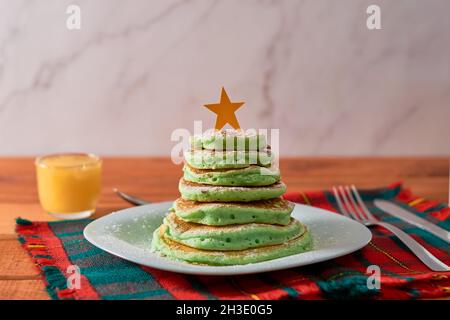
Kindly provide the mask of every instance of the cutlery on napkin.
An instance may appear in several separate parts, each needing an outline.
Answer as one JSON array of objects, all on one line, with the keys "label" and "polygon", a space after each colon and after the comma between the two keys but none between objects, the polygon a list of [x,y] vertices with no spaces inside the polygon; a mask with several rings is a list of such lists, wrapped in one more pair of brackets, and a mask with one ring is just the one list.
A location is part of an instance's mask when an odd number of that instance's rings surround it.
[{"label": "cutlery on napkin", "polygon": [[150,204],[150,202],[139,198],[125,193],[120,191],[116,188],[113,189],[113,190],[118,196],[131,204],[139,206],[141,205],[145,205]]},{"label": "cutlery on napkin", "polygon": [[418,216],[396,204],[392,202],[380,199],[376,199],[374,202],[375,206],[386,213],[398,218],[404,221],[420,228],[431,233],[432,234],[450,244],[450,232],[449,232],[438,226]]}]

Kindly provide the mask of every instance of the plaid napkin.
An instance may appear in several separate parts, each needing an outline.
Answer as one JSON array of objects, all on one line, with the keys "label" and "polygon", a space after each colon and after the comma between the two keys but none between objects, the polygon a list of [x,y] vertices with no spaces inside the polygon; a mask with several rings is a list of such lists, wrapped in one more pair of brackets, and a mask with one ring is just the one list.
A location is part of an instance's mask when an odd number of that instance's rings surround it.
[{"label": "plaid napkin", "polygon": [[[85,240],[82,234],[83,228],[91,221],[87,220],[52,222],[32,222],[18,218],[17,223],[17,233],[24,249],[28,251],[35,263],[42,272],[48,293],[54,299],[271,299],[401,299],[434,298],[450,296],[450,272],[442,273],[432,272],[424,265],[394,236],[383,228],[372,228],[373,240],[364,248],[352,254],[318,264],[267,273],[241,276],[197,276],[177,274],[137,265],[102,251]],[[361,195],[371,211],[383,220],[393,224],[410,234],[436,256],[446,263],[450,265],[450,246],[435,236],[395,218],[384,214],[373,206],[373,198],[381,198],[391,200],[403,205],[407,204],[414,208],[416,214],[450,231],[450,210],[446,205],[412,195],[410,191],[402,188],[398,183],[385,188],[373,190],[361,190]],[[333,195],[328,191],[318,192],[297,192],[285,194],[285,198],[296,202],[323,208],[332,211],[338,211]],[[381,289],[369,289],[367,285],[368,274],[366,269],[371,265],[378,265],[381,270]],[[74,269],[67,268],[72,265],[78,266],[81,273],[80,289],[69,289],[67,281]]]}]

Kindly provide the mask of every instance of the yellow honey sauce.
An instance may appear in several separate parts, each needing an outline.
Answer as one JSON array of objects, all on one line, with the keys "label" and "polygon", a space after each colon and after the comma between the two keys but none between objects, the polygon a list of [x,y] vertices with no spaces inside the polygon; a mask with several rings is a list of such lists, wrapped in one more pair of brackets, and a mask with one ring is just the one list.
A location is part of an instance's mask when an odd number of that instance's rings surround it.
[{"label": "yellow honey sauce", "polygon": [[99,197],[101,189],[101,175],[102,163],[100,157],[90,154],[60,154],[37,158],[35,163],[36,167],[38,190],[40,202],[44,210],[56,217],[64,219],[83,218],[90,216],[95,210]]}]

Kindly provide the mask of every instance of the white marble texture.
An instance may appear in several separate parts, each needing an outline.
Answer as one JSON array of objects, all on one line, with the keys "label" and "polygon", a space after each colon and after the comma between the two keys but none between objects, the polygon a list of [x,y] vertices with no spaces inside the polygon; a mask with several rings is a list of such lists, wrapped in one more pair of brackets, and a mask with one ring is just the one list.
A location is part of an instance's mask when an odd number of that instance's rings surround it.
[{"label": "white marble texture", "polygon": [[[281,128],[281,154],[286,155],[450,155],[450,1],[446,0],[344,0],[277,1],[251,0],[35,0],[0,0],[0,155],[30,155],[67,151],[88,151],[106,155],[168,155],[174,143],[170,141],[170,133],[177,127],[193,128],[193,120],[202,120],[209,126],[214,125],[214,115],[201,105],[218,101],[221,85],[225,86],[232,100],[244,100],[247,104],[237,112],[242,127]],[[376,3],[382,7],[382,31],[369,31],[366,27],[366,6]],[[66,27],[66,6],[77,3],[82,9],[82,29],[70,32]]]}]

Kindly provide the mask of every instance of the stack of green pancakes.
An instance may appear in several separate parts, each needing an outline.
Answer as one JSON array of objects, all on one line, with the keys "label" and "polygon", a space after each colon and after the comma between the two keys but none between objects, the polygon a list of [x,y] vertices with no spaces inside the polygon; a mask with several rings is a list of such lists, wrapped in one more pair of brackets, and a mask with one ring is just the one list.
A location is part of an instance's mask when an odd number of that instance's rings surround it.
[{"label": "stack of green pancakes", "polygon": [[152,249],[170,258],[196,264],[217,265],[233,265],[255,263],[282,257],[310,250],[312,245],[312,240],[308,229],[299,221],[290,216],[295,205],[281,198],[286,189],[285,183],[281,182],[279,169],[274,166],[274,159],[264,135],[227,130],[191,137],[191,149],[184,152],[185,162],[183,170],[184,174],[179,183],[180,198],[175,201],[173,207],[153,236]]}]

